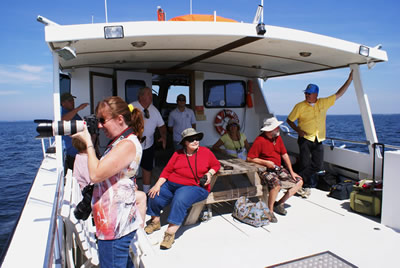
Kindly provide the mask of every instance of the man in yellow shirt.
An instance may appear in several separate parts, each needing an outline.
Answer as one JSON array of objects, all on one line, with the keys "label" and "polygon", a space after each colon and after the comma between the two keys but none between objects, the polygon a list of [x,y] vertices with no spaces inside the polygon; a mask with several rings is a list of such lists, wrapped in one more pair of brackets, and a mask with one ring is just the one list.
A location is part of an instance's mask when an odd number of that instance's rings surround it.
[{"label": "man in yellow shirt", "polygon": [[[309,84],[304,92],[305,96],[305,100],[299,103],[297,103],[287,118],[287,122],[298,134],[298,142],[300,154],[300,170],[299,174],[303,177],[306,187],[315,187],[315,185],[311,185],[311,176],[323,169],[323,150],[322,141],[324,141],[326,137],[326,114],[328,109],[345,93],[352,81],[353,77],[353,72],[351,71],[347,80],[336,93],[326,98],[318,98],[319,89],[317,85],[313,84]],[[298,121],[296,126],[294,121]]]}]

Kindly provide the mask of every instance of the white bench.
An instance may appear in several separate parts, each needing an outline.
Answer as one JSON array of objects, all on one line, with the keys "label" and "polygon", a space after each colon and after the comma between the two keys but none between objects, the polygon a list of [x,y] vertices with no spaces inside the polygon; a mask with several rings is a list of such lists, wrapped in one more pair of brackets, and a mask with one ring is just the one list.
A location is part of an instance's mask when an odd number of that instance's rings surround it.
[{"label": "white bench", "polygon": [[[65,247],[67,267],[99,267],[98,249],[95,236],[96,230],[91,217],[90,217],[85,221],[76,219],[74,215],[74,210],[77,205],[82,199],[81,191],[78,183],[76,179],[72,177],[69,172],[65,179],[65,183],[63,200],[61,205],[60,214],[63,218],[65,227]],[[131,243],[131,247],[130,254],[136,268],[141,267],[156,267],[156,265],[152,265],[157,259],[156,254],[143,229],[144,228],[140,228]]]},{"label": "white bench", "polygon": [[60,211],[60,215],[63,217],[65,229],[65,247],[67,266],[70,267],[98,267],[99,265],[98,250],[95,235],[96,230],[91,217],[84,221],[76,219],[73,212],[76,206],[82,199],[81,191],[76,180],[68,173],[65,179],[64,195]]}]

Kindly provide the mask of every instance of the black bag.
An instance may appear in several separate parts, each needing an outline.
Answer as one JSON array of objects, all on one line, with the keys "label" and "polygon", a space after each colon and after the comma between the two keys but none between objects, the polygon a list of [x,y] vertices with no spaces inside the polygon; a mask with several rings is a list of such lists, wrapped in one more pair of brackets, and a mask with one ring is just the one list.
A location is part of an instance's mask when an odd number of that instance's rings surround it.
[{"label": "black bag", "polygon": [[337,184],[339,181],[338,177],[330,173],[326,173],[322,175],[318,175],[318,180],[316,188],[317,188],[324,191],[330,191],[332,186]]},{"label": "black bag", "polygon": [[328,195],[330,197],[332,197],[341,200],[349,199],[350,198],[350,194],[353,190],[354,181],[352,180],[344,180],[344,181],[332,186]]}]

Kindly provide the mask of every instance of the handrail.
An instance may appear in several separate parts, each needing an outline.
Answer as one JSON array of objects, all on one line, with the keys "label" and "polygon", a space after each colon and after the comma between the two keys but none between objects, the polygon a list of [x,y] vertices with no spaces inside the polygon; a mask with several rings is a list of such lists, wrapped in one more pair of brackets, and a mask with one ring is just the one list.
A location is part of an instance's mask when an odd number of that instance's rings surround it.
[{"label": "handrail", "polygon": [[[332,145],[334,146],[334,141],[339,141],[351,143],[356,144],[364,145],[368,146],[371,144],[370,142],[366,140],[362,141],[358,141],[346,139],[339,138],[333,137],[326,137],[326,140],[331,140]],[[289,134],[293,136],[297,136],[297,132],[293,131],[289,131],[289,129],[287,126],[282,126],[281,124],[280,128],[284,127],[284,132],[285,134]],[[385,144],[385,148],[389,148],[397,150],[400,150],[400,146]],[[288,131],[286,131],[287,129]]]},{"label": "handrail", "polygon": [[[57,189],[55,194],[51,216],[47,242],[45,256],[44,260],[43,267],[53,267],[53,263],[61,264],[58,259],[53,260],[55,255],[54,251],[57,238],[58,237],[56,232],[58,228],[57,220],[59,219],[58,214],[59,208],[62,201],[62,197],[64,193],[64,178],[63,169],[61,169],[58,176],[56,188]],[[59,255],[63,248],[58,248],[58,253]],[[57,243],[58,247],[62,247],[61,243]],[[55,256],[59,258],[61,256]]]}]

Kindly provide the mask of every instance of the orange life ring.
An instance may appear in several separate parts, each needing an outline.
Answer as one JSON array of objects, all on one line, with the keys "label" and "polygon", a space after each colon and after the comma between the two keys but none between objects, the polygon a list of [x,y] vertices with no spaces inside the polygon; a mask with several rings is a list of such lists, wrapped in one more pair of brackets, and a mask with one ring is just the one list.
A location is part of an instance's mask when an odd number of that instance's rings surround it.
[{"label": "orange life ring", "polygon": [[234,119],[238,121],[239,123],[239,119],[236,113],[231,110],[227,109],[223,109],[217,114],[214,121],[214,125],[216,130],[221,136],[225,134],[226,132],[226,126],[228,122],[230,119]]}]

